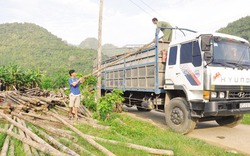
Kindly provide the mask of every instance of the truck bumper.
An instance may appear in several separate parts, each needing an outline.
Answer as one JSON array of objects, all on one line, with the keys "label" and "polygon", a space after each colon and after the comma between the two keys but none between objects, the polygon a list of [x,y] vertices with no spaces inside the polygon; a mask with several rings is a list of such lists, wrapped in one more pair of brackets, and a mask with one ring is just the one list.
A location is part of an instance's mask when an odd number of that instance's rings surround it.
[{"label": "truck bumper", "polygon": [[[204,111],[204,115],[207,116],[229,116],[234,115],[245,114],[250,113],[250,100],[235,100],[231,101],[214,101],[206,103],[205,104]],[[245,107],[246,106],[248,107]]]}]

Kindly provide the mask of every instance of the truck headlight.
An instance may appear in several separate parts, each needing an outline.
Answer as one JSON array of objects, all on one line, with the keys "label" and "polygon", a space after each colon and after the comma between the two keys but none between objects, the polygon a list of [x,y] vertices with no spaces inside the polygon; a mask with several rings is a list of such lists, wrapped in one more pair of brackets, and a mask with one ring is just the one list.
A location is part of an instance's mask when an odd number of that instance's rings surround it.
[{"label": "truck headlight", "polygon": [[225,92],[219,92],[219,98],[225,98]]},{"label": "truck headlight", "polygon": [[211,92],[211,98],[217,98],[217,92]]}]

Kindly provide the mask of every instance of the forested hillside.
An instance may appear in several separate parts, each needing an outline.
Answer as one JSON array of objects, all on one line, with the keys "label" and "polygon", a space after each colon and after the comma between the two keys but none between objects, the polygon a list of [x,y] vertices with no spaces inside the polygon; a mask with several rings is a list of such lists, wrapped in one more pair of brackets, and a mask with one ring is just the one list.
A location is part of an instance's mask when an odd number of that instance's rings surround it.
[{"label": "forested hillside", "polygon": [[238,20],[228,24],[227,27],[219,29],[218,32],[234,35],[239,36],[249,41],[250,43],[250,16],[247,16]]},{"label": "forested hillside", "polygon": [[12,23],[10,24],[0,24],[0,66],[11,64],[15,64],[25,68],[26,69],[33,69],[38,67],[41,71],[45,72],[49,76],[54,74],[58,75],[66,72],[70,69],[76,69],[80,73],[88,73],[92,71],[92,67],[93,57],[96,57],[96,50],[85,49],[81,49],[77,47],[68,44],[64,42],[59,38],[49,32],[45,29],[41,27],[34,24],[28,23]]}]

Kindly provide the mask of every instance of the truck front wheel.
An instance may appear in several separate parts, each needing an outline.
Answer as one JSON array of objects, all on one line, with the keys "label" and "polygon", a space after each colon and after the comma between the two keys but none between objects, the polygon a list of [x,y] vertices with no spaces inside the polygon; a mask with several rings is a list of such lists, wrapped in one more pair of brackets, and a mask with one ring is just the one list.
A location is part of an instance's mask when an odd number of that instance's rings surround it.
[{"label": "truck front wheel", "polygon": [[183,134],[185,134],[191,131],[195,128],[197,120],[197,119],[191,117],[191,114],[189,106],[186,100],[183,98],[177,97],[179,98],[174,98],[167,104],[165,104],[165,116],[166,122],[168,126],[169,127],[176,132]]},{"label": "truck front wheel", "polygon": [[238,126],[236,125],[240,124],[241,121],[243,117],[243,115],[236,115],[234,116],[228,116],[222,117],[216,120],[216,121],[220,126],[224,126],[232,128],[233,127]]}]

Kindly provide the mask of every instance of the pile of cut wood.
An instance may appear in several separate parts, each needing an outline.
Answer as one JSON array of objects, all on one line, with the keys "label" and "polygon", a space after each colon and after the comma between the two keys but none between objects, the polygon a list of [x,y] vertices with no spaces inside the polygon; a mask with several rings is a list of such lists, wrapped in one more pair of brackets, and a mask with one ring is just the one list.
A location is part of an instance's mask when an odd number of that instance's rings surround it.
[{"label": "pile of cut wood", "polygon": [[[0,128],[0,132],[7,134],[4,144],[1,151],[1,156],[14,155],[14,138],[21,141],[26,155],[33,155],[37,156],[47,154],[56,156],[77,155],[94,155],[80,144],[77,137],[74,136],[77,134],[87,141],[90,144],[100,151],[105,155],[116,155],[95,141],[108,142],[114,144],[121,144],[118,141],[105,139],[98,137],[85,134],[73,126],[74,123],[83,124],[87,124],[93,127],[103,129],[108,129],[109,127],[101,125],[95,120],[91,118],[91,114],[82,104],[79,110],[79,116],[80,120],[69,120],[68,117],[68,107],[67,109],[68,98],[63,91],[57,92],[44,91],[38,88],[28,89],[24,88],[18,91],[4,92],[0,92],[0,96],[4,99],[0,105],[0,120],[7,121],[5,127],[6,128]],[[139,145],[128,143],[122,143],[122,144],[131,148],[148,151],[149,153],[165,155],[173,155],[172,151],[160,149],[155,149]],[[67,126],[70,130],[64,130]],[[69,145],[71,146],[66,146],[65,144]]]}]

